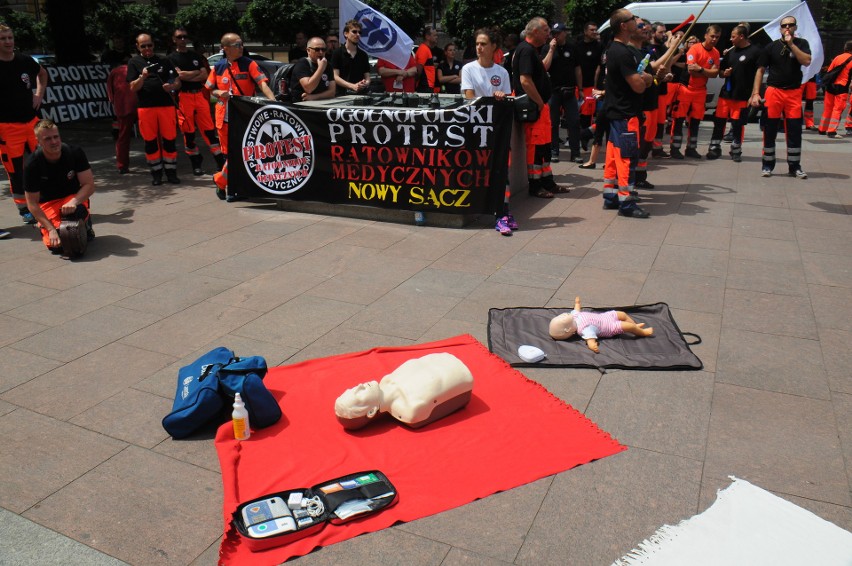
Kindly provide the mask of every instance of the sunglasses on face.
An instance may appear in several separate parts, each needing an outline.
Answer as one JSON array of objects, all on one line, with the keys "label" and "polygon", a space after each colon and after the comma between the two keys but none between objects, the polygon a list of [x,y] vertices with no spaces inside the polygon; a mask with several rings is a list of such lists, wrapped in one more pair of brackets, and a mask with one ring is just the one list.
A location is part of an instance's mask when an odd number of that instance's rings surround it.
[{"label": "sunglasses on face", "polygon": [[141,44],[139,45],[140,49],[144,49],[153,48],[155,44],[151,43],[144,43],[146,44]]},{"label": "sunglasses on face", "polygon": [[796,24],[794,23],[787,23],[783,24],[780,24],[780,27],[783,28],[789,28],[796,27]]}]

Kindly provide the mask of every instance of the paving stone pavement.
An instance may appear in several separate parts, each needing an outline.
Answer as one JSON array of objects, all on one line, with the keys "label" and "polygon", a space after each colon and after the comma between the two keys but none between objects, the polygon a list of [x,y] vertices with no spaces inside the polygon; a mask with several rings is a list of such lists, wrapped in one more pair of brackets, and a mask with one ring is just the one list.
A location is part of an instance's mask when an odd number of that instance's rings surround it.
[{"label": "paving stone pavement", "polygon": [[[588,307],[667,301],[681,328],[704,338],[694,350],[706,366],[698,372],[661,372],[530,369],[523,371],[630,447],[626,452],[439,514],[322,549],[295,561],[301,565],[610,564],[665,523],[673,523],[705,510],[731,474],[743,478],[852,531],[852,245],[852,137],[834,141],[805,131],[802,164],[810,179],[788,178],[782,161],[771,178],[760,177],[760,131],[749,125],[743,162],[651,160],[650,179],[657,187],[644,193],[642,205],[653,214],[649,220],[624,219],[601,209],[601,168],[583,171],[565,159],[553,167],[558,180],[573,186],[572,192],[547,201],[516,195],[511,206],[521,229],[509,238],[498,235],[488,217],[460,230],[278,211],[270,205],[221,202],[214,197],[210,175],[194,179],[181,155],[182,184],[151,187],[139,140],[134,140],[132,174],[116,175],[105,122],[63,126],[64,139],[86,147],[99,185],[92,206],[96,238],[82,261],[65,261],[46,252],[33,227],[21,225],[5,187],[0,204],[0,225],[13,235],[0,243],[0,428],[8,432],[0,448],[0,564],[215,564],[222,530],[220,473],[211,436],[172,442],[159,423],[171,406],[177,368],[218,344],[246,355],[263,355],[271,366],[383,345],[404,345],[470,333],[485,344],[488,308],[519,306],[571,306],[577,294]],[[705,151],[710,125],[704,122],[699,147]]]}]

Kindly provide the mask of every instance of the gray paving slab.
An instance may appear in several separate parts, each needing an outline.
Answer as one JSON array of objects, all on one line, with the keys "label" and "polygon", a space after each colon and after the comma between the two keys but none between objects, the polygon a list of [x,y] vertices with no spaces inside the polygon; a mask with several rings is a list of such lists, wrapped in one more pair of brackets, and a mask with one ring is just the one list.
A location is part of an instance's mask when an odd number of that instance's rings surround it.
[{"label": "gray paving slab", "polygon": [[[239,355],[263,355],[272,366],[380,346],[400,346],[468,333],[485,344],[489,308],[521,306],[571,307],[577,294],[588,307],[668,302],[680,328],[703,339],[692,348],[705,364],[702,372],[656,372],[526,368],[521,373],[592,419],[627,446],[627,451],[449,511],[340,543],[295,560],[295,564],[378,565],[610,564],[660,527],[704,511],[732,473],[852,530],[852,262],[851,142],[825,143],[810,131],[803,134],[803,164],[812,178],[760,177],[760,131],[748,126],[744,162],[650,160],[650,180],[658,186],[642,196],[653,217],[639,222],[601,209],[602,169],[582,170],[565,160],[553,166],[558,180],[572,185],[572,192],[547,201],[516,193],[511,207],[521,229],[508,238],[498,234],[484,215],[463,229],[408,225],[278,210],[272,204],[224,203],[214,198],[210,178],[182,174],[183,184],[152,188],[139,139],[133,141],[133,172],[120,178],[115,172],[107,122],[62,126],[66,140],[86,146],[100,187],[92,202],[96,237],[83,261],[66,262],[45,252],[34,229],[22,225],[5,189],[0,197],[0,225],[13,235],[0,243],[0,425],[11,432],[0,446],[0,564],[215,564],[222,533],[222,487],[212,425],[187,442],[170,439],[159,424],[175,396],[177,370],[215,346],[229,346]],[[702,123],[699,150],[704,151],[710,125]]]}]

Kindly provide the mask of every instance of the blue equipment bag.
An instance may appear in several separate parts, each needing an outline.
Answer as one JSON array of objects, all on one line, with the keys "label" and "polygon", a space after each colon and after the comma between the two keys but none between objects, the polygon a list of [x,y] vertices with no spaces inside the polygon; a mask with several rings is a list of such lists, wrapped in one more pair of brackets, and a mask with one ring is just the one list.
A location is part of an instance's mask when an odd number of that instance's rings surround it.
[{"label": "blue equipment bag", "polygon": [[282,415],[279,404],[266,387],[262,381],[267,372],[267,365],[265,359],[259,356],[254,356],[241,359],[237,358],[231,363],[219,370],[219,381],[222,393],[232,402],[236,393],[240,393],[249,415],[250,428],[265,428],[279,421]]},{"label": "blue equipment bag", "polygon": [[252,428],[262,428],[272,425],[281,418],[281,411],[277,402],[261,381],[267,371],[266,361],[261,357],[251,357],[241,360],[230,349],[219,347],[205,354],[192,363],[179,369],[176,394],[172,410],[162,421],[164,429],[175,439],[185,438],[224,413],[223,408],[233,403],[234,394],[239,392],[245,403]]}]

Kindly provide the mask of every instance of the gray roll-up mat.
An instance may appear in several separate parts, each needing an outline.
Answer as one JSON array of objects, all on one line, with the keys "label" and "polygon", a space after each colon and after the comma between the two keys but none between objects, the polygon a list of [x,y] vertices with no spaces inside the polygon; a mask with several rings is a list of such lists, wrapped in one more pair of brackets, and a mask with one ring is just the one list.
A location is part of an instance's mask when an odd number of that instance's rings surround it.
[{"label": "gray roll-up mat", "polygon": [[[682,332],[677,325],[667,304],[658,303],[649,305],[583,309],[596,312],[611,310],[624,311],[638,323],[645,322],[647,327],[653,327],[655,335],[648,337],[637,337],[626,333],[615,337],[599,339],[600,353],[595,354],[578,335],[564,341],[552,340],[548,330],[550,320],[557,315],[571,311],[573,307],[558,308],[522,307],[489,310],[488,345],[490,351],[499,356],[515,367],[551,366],[556,367],[586,367],[602,369],[675,370],[701,370],[703,365],[699,358],[690,350],[689,345],[700,343],[700,338],[696,335]],[[525,362],[517,354],[520,345],[531,345],[545,351],[546,358],[536,363]],[[694,339],[688,343],[684,336],[690,336]]]}]

